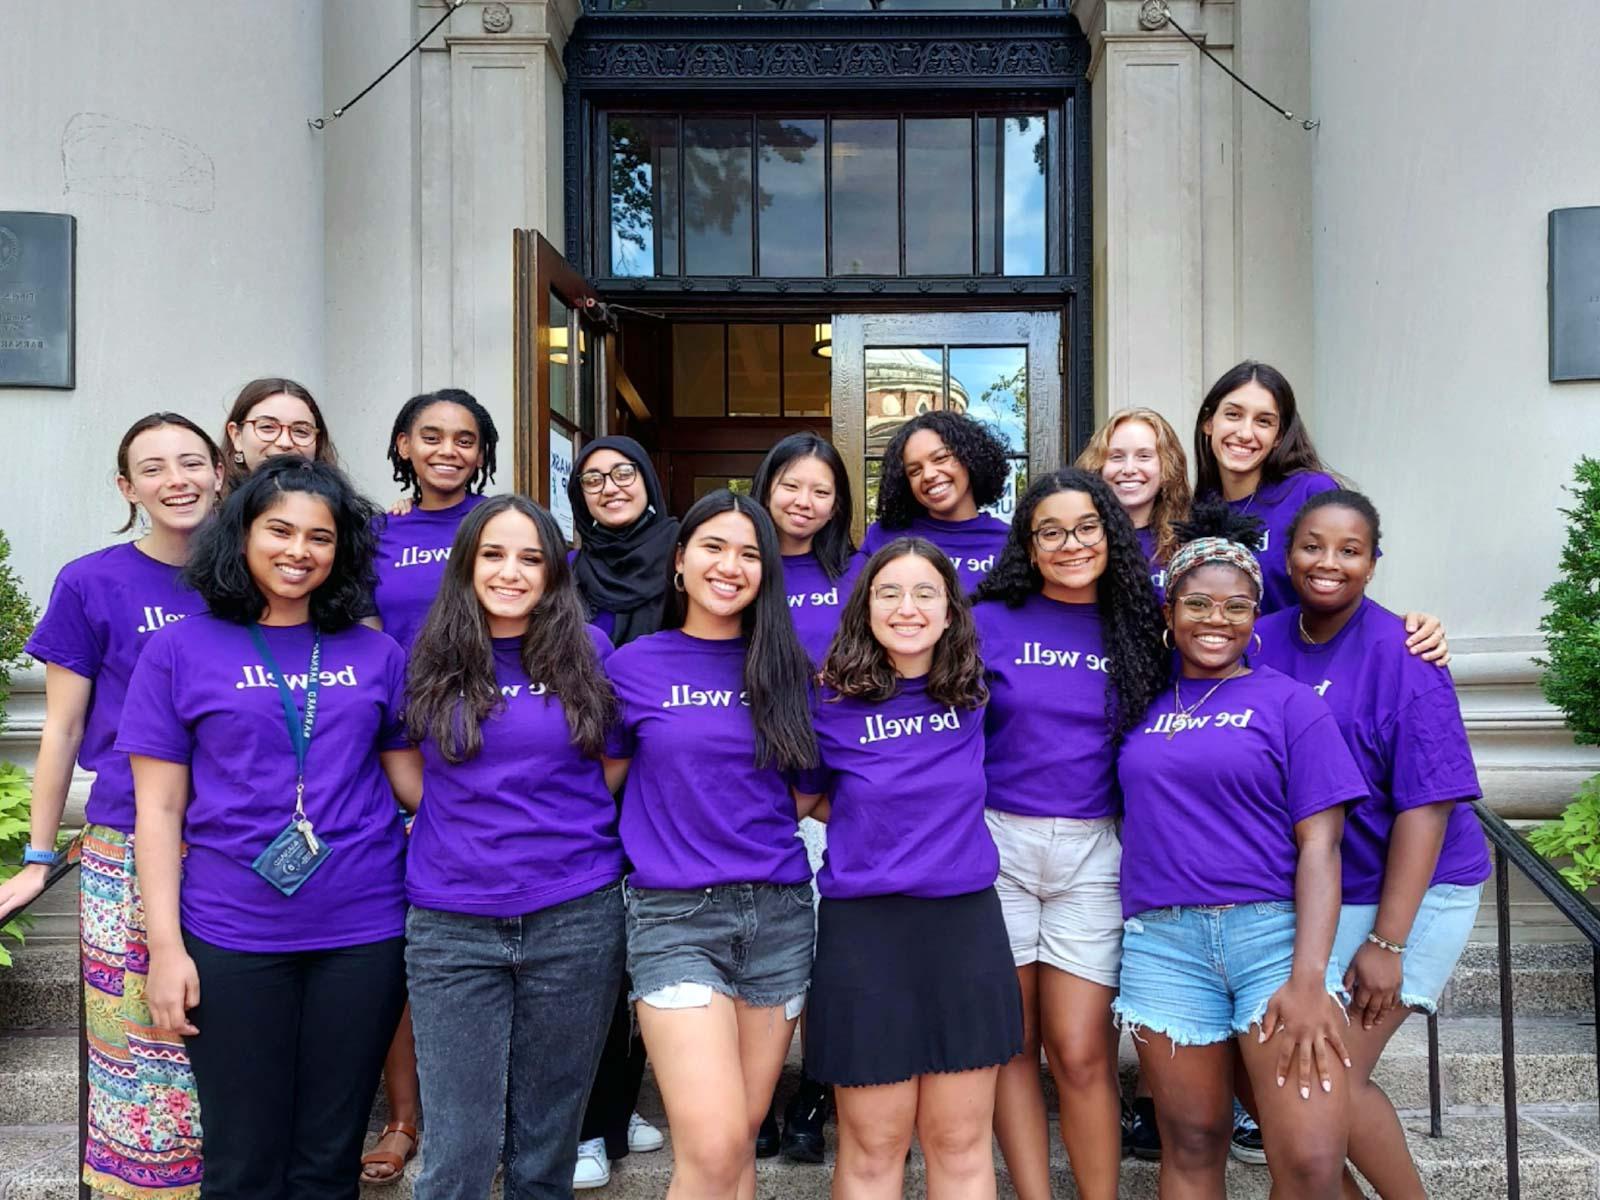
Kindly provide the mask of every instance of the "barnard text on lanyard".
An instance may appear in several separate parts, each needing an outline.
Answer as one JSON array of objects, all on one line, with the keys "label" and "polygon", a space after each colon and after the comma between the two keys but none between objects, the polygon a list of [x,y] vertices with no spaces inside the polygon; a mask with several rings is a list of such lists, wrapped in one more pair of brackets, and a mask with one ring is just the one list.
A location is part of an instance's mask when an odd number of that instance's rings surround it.
[{"label": "barnard text on lanyard", "polygon": [[292,823],[304,841],[308,852],[314,857],[319,854],[321,848],[304,808],[304,789],[306,757],[316,718],[320,672],[321,631],[314,633],[309,665],[304,687],[305,704],[303,717],[298,714],[287,682],[259,626],[253,623],[248,626],[250,634],[265,666],[274,677],[284,713],[288,733],[296,758],[295,808]]}]

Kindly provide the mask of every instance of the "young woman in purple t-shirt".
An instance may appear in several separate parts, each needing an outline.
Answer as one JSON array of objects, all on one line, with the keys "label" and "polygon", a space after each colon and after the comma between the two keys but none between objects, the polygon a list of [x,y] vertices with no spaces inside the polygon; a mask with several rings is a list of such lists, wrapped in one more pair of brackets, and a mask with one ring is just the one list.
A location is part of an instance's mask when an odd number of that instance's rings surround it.
[{"label": "young woman in purple t-shirt", "polygon": [[995,883],[999,859],[984,823],[984,708],[988,697],[972,614],[947,553],[924,538],[895,538],[871,556],[853,590],[822,674],[823,689],[814,708],[830,841],[819,877],[818,943],[806,1051],[808,1073],[835,1087],[840,1132],[833,1187],[839,1197],[901,1196],[906,1156],[915,1132],[925,1153],[929,1195],[994,1195],[992,1124],[997,1070],[1021,1049],[1023,1031],[1021,1000]]},{"label": "young woman in purple t-shirt", "polygon": [[631,871],[626,884],[627,964],[635,1010],[675,1139],[672,1195],[748,1200],[754,1192],[754,1145],[809,986],[813,940],[812,886],[797,823],[816,798],[793,785],[817,760],[809,710],[810,663],[789,619],[775,530],[765,511],[748,498],[720,489],[698,500],[684,516],[673,558],[672,598],[662,630],[617,649],[606,662],[621,712],[607,750],[606,775],[613,786],[624,785],[620,831]]},{"label": "young woman in purple t-shirt", "polygon": [[144,649],[130,684],[115,747],[130,756],[136,802],[135,846],[150,948],[147,998],[154,1023],[185,1035],[205,1121],[204,1163],[207,1192],[282,1197],[353,1194],[370,1099],[403,1001],[403,831],[395,801],[416,807],[421,777],[403,730],[404,655],[390,637],[357,623],[372,589],[372,509],[336,467],[280,455],[257,468],[198,535],[184,575],[210,610],[158,632]]},{"label": "young woman in purple t-shirt", "polygon": [[507,1192],[530,1196],[561,1193],[573,1175],[584,1101],[600,1052],[623,967],[622,851],[600,757],[616,704],[601,663],[610,643],[589,625],[566,563],[566,544],[550,514],[519,496],[496,496],[481,503],[460,525],[443,582],[410,659],[406,720],[422,754],[424,795],[410,838],[406,866],[408,983],[428,1126],[428,1145],[416,1191],[424,1200],[485,1198],[503,1156]]},{"label": "young woman in purple t-shirt", "polygon": [[1235,1047],[1252,1086],[1276,1190],[1312,1200],[1333,1200],[1340,1195],[1350,1100],[1344,1012],[1328,984],[1327,969],[1340,903],[1339,850],[1345,805],[1364,799],[1367,789],[1326,703],[1310,688],[1246,659],[1261,591],[1261,570],[1249,544],[1260,526],[1218,504],[1200,504],[1183,530],[1187,540],[1170,562],[1166,618],[1180,673],[1127,735],[1117,761],[1124,808],[1121,892],[1125,926],[1117,1017],[1132,1030],[1161,1124],[1163,1192],[1221,1199],[1232,1126]]},{"label": "young woman in purple t-shirt", "polygon": [[81,557],[63,567],[25,650],[45,665],[46,713],[32,789],[30,838],[22,870],[0,885],[0,922],[39,894],[58,855],[55,850],[75,760],[94,775],[81,842],[80,935],[89,1062],[87,1128],[81,1179],[93,1189],[120,1195],[191,1200],[199,1194],[201,1171],[200,1129],[194,1083],[180,1039],[154,1026],[144,999],[145,927],[133,864],[134,794],[127,758],[112,748],[130,679],[140,651],[155,631],[205,609],[203,599],[179,579],[194,533],[214,509],[222,478],[222,455],[206,433],[180,414],[160,412],[139,419],[123,436],[116,455],[117,486],[129,509],[121,534],[141,523],[141,537]]},{"label": "young woman in purple t-shirt", "polygon": [[308,389],[293,380],[277,377],[253,379],[240,390],[231,407],[220,439],[224,460],[224,495],[230,493],[269,457],[290,454],[336,466],[340,461],[318,404]]},{"label": "young woman in purple t-shirt", "polygon": [[990,692],[985,725],[986,818],[1001,859],[997,882],[1024,1004],[1024,1049],[1000,1071],[994,1127],[1021,1200],[1049,1200],[1049,1137],[1038,1066],[1042,1041],[1061,1096],[1061,1130],[1080,1196],[1108,1200],[1116,1195],[1120,1159],[1119,1100],[1112,1004],[1117,988],[1121,946],[1115,748],[1167,682],[1169,663],[1147,561],[1128,515],[1099,475],[1068,468],[1036,479],[1020,501],[1000,560],[977,590],[974,610]]},{"label": "young woman in purple t-shirt", "polygon": [[993,566],[1009,529],[1005,521],[981,511],[1004,496],[1008,471],[1005,443],[985,426],[963,414],[941,410],[921,414],[901,425],[885,449],[877,498],[877,520],[867,528],[860,551],[867,556],[899,536],[918,536],[932,542],[948,555],[965,592],[969,593]]},{"label": "young woman in purple t-shirt", "polygon": [[1074,465],[1097,474],[1106,482],[1133,522],[1159,600],[1164,599],[1166,564],[1179,545],[1175,525],[1187,517],[1191,501],[1187,459],[1178,436],[1166,419],[1150,408],[1137,407],[1117,411],[1095,432]]},{"label": "young woman in purple t-shirt", "polygon": [[1320,492],[1301,509],[1289,527],[1288,565],[1299,604],[1260,621],[1261,661],[1316,689],[1329,705],[1368,784],[1369,797],[1348,812],[1342,846],[1343,905],[1328,974],[1350,1001],[1351,1024],[1344,1037],[1353,1063],[1349,1158],[1371,1185],[1385,1198],[1421,1197],[1424,1191],[1391,1103],[1370,1075],[1385,1046],[1412,1011],[1433,1012],[1476,919],[1483,883],[1492,872],[1486,843],[1470,802],[1481,794],[1450,673],[1406,654],[1403,620],[1365,596],[1378,560],[1379,516],[1368,498],[1351,490]]}]

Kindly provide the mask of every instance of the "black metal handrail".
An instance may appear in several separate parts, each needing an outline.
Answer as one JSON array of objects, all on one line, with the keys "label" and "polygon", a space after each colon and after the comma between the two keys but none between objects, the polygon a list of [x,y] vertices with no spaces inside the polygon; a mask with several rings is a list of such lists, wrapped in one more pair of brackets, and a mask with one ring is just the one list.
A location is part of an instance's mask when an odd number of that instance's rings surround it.
[{"label": "black metal handrail", "polygon": [[[1495,901],[1497,926],[1503,1087],[1506,1140],[1507,1194],[1510,1200],[1520,1200],[1520,1172],[1510,927],[1509,867],[1517,868],[1591,945],[1593,957],[1593,991],[1597,1012],[1600,1016],[1600,910],[1570,884],[1549,861],[1530,847],[1504,820],[1480,800],[1473,806],[1495,855]],[[1442,1115],[1437,1016],[1428,1016],[1430,1115],[1430,1136],[1442,1137]],[[1600,1019],[1596,1024],[1596,1058],[1597,1080],[1600,1084]]]}]

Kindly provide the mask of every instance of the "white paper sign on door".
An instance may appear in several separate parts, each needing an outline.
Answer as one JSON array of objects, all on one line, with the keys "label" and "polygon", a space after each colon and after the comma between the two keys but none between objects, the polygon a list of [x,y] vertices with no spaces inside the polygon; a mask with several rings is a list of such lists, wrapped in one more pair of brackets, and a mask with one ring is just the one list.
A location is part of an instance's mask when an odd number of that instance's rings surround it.
[{"label": "white paper sign on door", "polygon": [[575,533],[574,519],[568,496],[568,486],[573,464],[574,448],[572,439],[552,423],[549,433],[549,463],[548,472],[549,486],[548,507],[566,538],[571,542]]}]

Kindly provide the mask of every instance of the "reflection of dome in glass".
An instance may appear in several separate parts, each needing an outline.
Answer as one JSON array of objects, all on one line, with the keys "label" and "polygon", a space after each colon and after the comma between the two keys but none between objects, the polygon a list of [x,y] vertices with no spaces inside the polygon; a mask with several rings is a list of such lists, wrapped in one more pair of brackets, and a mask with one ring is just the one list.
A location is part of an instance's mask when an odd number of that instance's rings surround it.
[{"label": "reflection of dome in glass", "polygon": [[913,348],[875,348],[867,350],[865,364],[867,447],[868,454],[881,454],[899,426],[906,420],[926,412],[943,409],[963,414],[970,404],[967,392],[959,380],[950,380],[948,402],[944,400],[944,369],[941,356]]}]

